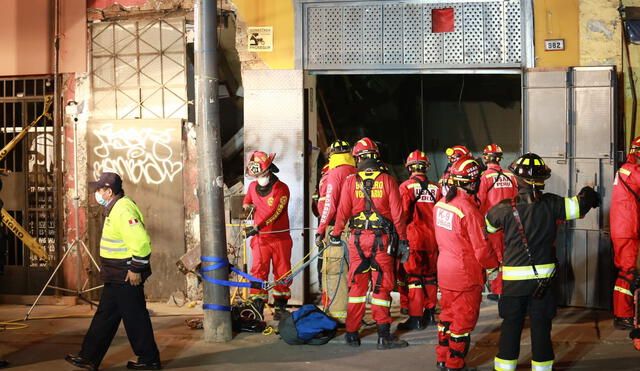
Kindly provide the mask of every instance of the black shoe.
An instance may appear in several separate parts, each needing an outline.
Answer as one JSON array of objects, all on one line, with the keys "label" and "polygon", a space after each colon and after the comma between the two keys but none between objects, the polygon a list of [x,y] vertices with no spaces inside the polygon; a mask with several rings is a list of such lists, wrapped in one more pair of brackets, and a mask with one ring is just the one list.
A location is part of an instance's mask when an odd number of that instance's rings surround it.
[{"label": "black shoe", "polygon": [[127,369],[140,370],[158,370],[162,369],[162,367],[160,361],[157,362],[145,363],[130,361],[128,361],[127,365]]},{"label": "black shoe", "polygon": [[287,304],[288,300],[286,299],[275,299],[274,302],[274,307],[275,309],[273,317],[274,320],[279,321],[285,317],[284,314],[289,312],[286,309]]},{"label": "black shoe", "polygon": [[487,297],[488,300],[495,301],[495,302],[499,301],[499,297],[501,297],[497,294],[490,293],[492,294],[488,294]]},{"label": "black shoe", "polygon": [[94,371],[98,371],[98,367],[91,362],[91,361],[84,358],[78,355],[67,354],[69,355],[65,356],[65,361],[66,361],[76,367]]},{"label": "black shoe", "polygon": [[4,360],[0,360],[0,368],[5,368],[9,366],[10,365],[8,361]]},{"label": "black shoe", "polygon": [[361,341],[359,337],[359,333],[357,331],[355,332],[346,332],[345,335],[345,340],[347,344],[348,345],[354,347],[358,347],[361,345]]},{"label": "black shoe", "polygon": [[401,314],[404,315],[408,315],[409,313],[409,312],[408,308],[401,308],[400,311]]},{"label": "black shoe", "polygon": [[446,371],[446,369],[445,362],[438,362],[437,361],[436,366],[437,371]]},{"label": "black shoe", "polygon": [[411,316],[407,321],[403,323],[399,323],[397,327],[400,330],[406,330],[410,331],[415,330],[424,330],[426,326],[424,326],[423,320],[423,316]]},{"label": "black shoe", "polygon": [[613,324],[614,328],[618,329],[619,330],[632,330],[636,327],[634,325],[634,321],[633,317],[614,317]]},{"label": "black shoe", "polygon": [[423,317],[423,324],[425,328],[429,326],[430,324],[434,324],[436,323],[435,318],[435,307],[433,308],[428,308],[424,310]]},{"label": "black shoe", "polygon": [[399,339],[390,335],[390,324],[378,324],[377,327],[378,336],[379,336],[378,340],[377,349],[380,350],[390,349],[397,348],[403,348],[409,346],[408,342]]}]

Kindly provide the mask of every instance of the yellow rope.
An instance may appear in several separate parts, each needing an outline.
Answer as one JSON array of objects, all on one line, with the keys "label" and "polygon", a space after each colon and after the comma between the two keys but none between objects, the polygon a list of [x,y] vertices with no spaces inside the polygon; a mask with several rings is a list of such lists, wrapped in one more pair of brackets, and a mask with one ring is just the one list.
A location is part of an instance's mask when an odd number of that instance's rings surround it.
[{"label": "yellow rope", "polygon": [[[25,323],[24,319],[16,319],[5,321],[0,322],[0,327],[4,327],[4,330],[19,330],[24,329],[29,327],[29,325]],[[47,316],[33,317],[29,317],[29,320],[59,319],[72,318],[89,318],[93,317],[93,314],[70,314],[66,315]]]}]

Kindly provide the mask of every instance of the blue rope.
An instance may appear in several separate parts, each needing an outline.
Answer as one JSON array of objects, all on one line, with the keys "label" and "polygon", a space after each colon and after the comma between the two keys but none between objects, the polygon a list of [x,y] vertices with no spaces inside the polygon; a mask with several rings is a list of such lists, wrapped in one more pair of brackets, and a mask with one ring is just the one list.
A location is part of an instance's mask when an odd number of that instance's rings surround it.
[{"label": "blue rope", "polygon": [[[235,287],[257,288],[261,288],[265,285],[265,281],[259,279],[237,269],[230,265],[228,259],[215,257],[203,256],[201,258],[202,263],[208,262],[211,263],[217,263],[200,269],[201,276],[207,281],[211,283],[224,286]],[[215,279],[206,275],[209,272],[226,267],[230,267],[231,271],[252,282],[241,282]],[[203,309],[217,310],[222,311],[230,311],[232,307],[212,304],[203,304]]]}]

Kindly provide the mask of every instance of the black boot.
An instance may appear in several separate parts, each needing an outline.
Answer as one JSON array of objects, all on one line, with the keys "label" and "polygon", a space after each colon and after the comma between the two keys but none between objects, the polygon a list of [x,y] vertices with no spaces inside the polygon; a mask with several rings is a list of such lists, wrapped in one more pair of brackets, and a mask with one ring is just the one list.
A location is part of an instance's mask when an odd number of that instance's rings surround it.
[{"label": "black boot", "polygon": [[439,371],[446,371],[446,369],[445,362],[437,362],[436,365],[436,370]]},{"label": "black boot", "polygon": [[359,347],[361,344],[360,337],[359,339],[359,334],[356,330],[356,332],[346,332],[345,335],[345,340],[347,344],[348,345],[354,347]]},{"label": "black boot", "polygon": [[427,327],[431,324],[435,324],[436,323],[435,318],[435,307],[431,308],[428,308],[424,310],[423,316],[422,318],[424,327],[426,328]]},{"label": "black boot", "polygon": [[379,338],[378,339],[377,349],[382,350],[387,349],[408,347],[406,346],[410,345],[405,341],[397,338],[390,335],[390,324],[378,324],[377,329]]},{"label": "black boot", "polygon": [[286,308],[288,299],[276,299],[274,300],[274,304],[275,312],[274,310],[273,320],[279,321],[280,320],[284,317],[283,314],[287,312]]},{"label": "black boot", "polygon": [[411,316],[406,322],[398,324],[397,328],[400,330],[409,330],[407,331],[416,330],[424,330],[426,326],[424,326],[423,317],[421,316]]},{"label": "black boot", "polygon": [[621,330],[631,330],[635,328],[634,324],[634,320],[633,317],[614,317],[613,324],[616,329]]}]

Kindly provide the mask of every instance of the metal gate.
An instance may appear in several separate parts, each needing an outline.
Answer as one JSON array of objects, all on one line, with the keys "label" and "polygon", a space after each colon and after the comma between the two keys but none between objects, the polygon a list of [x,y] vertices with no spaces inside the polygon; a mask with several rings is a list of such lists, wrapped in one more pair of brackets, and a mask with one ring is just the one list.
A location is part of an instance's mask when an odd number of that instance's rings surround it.
[{"label": "metal gate", "polygon": [[616,73],[614,67],[575,67],[566,70],[554,71],[527,71],[524,75],[524,121],[523,136],[524,150],[534,152],[543,157],[552,169],[552,176],[548,182],[545,190],[564,196],[576,194],[587,183],[595,184],[604,201],[600,208],[590,211],[586,218],[565,224],[556,243],[558,257],[560,262],[561,302],[566,305],[609,308],[615,272],[612,263],[611,244],[609,234],[609,210],[613,180],[616,168],[615,159],[615,111]]},{"label": "metal gate", "polygon": [[[0,196],[4,203],[4,208],[44,249],[48,256],[49,264],[30,251],[25,245],[25,237],[21,233],[12,231],[4,224],[2,228],[3,235],[0,239],[0,249],[4,255],[5,273],[0,278],[0,294],[37,294],[43,286],[51,271],[51,263],[55,264],[57,248],[59,244],[58,225],[59,212],[55,206],[56,196],[54,168],[59,168],[59,160],[54,149],[54,128],[53,121],[44,116],[34,128],[29,129],[28,134],[12,149],[0,163],[0,168],[7,176],[2,176],[3,186]],[[30,123],[43,113],[45,95],[53,95],[53,80],[46,77],[19,79],[0,79],[0,148],[4,148],[15,137]]]},{"label": "metal gate", "polygon": [[[308,70],[382,69],[455,68],[518,68],[526,61],[527,41],[533,37],[526,36],[529,32],[525,26],[530,15],[529,1],[513,0],[496,1],[470,0],[358,1],[327,1],[297,0],[303,4],[299,9],[302,20],[303,66]],[[452,27],[446,32],[438,32],[433,27],[436,11],[446,8],[453,17]]]}]

